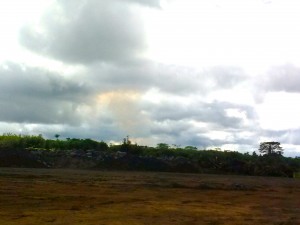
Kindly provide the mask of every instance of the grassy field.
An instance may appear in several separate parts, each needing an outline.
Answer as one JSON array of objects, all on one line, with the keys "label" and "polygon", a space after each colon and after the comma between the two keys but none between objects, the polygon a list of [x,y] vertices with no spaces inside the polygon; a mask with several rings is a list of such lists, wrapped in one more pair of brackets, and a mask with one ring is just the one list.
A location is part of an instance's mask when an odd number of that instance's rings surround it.
[{"label": "grassy field", "polygon": [[300,179],[280,178],[189,174],[159,173],[87,171],[82,170],[18,169],[0,168],[0,224],[11,225],[35,225],[50,224],[54,225],[65,224],[99,225],[104,224],[130,224],[134,225],[147,224],[184,224],[188,225],[199,224],[219,225],[224,224],[232,225],[245,224],[300,225]]}]

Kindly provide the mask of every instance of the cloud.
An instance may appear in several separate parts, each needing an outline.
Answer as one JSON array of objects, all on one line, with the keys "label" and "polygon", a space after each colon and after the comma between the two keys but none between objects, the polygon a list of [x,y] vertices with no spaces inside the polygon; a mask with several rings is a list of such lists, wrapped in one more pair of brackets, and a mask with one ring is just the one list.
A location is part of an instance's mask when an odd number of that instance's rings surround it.
[{"label": "cloud", "polygon": [[157,143],[162,142],[170,144],[174,144],[184,146],[190,145],[199,147],[200,148],[209,148],[215,146],[219,146],[231,144],[246,145],[254,145],[258,142],[257,132],[250,132],[246,135],[242,129],[221,129],[213,126],[209,123],[201,123],[202,126],[197,126],[197,122],[191,119],[187,118],[181,121],[171,120],[167,120],[159,122],[155,121],[152,122],[151,133],[150,138]]},{"label": "cloud", "polygon": [[71,80],[69,80],[58,75],[41,69],[28,67],[12,63],[6,63],[1,65],[0,70],[0,121],[26,123],[24,122],[35,123],[51,123],[55,124],[60,123],[68,123],[75,124],[81,121],[82,116],[80,112],[85,103],[83,100],[82,96],[89,95],[88,87],[81,83]]},{"label": "cloud", "polygon": [[207,69],[205,69],[203,73],[207,76],[212,79],[212,82],[210,82],[210,88],[227,89],[233,88],[243,82],[248,80],[249,78],[242,68],[238,67],[228,66],[217,66]]},{"label": "cloud", "polygon": [[277,103],[272,106],[273,109],[276,105],[278,106],[282,105],[284,107],[289,109],[293,106],[289,105],[294,99],[298,98],[297,94],[300,94],[300,67],[293,64],[285,64],[283,65],[273,66],[269,68],[266,72],[262,74],[258,77],[253,77],[251,83],[253,96],[256,103],[263,104],[267,107],[265,104],[268,99],[268,97],[272,96],[278,96]]},{"label": "cloud", "polygon": [[75,1],[61,0],[56,2],[45,14],[38,25],[31,24],[26,26],[21,30],[19,39],[21,44],[34,52],[66,62],[83,64],[97,62],[97,61],[119,63],[129,62],[138,57],[146,48],[143,26],[136,8],[134,9],[130,6],[129,1],[151,6],[156,6],[160,1],[132,0],[123,1],[119,0],[101,0]]},{"label": "cloud", "polygon": [[[42,133],[50,137],[59,132],[64,137],[84,137],[107,140],[120,140],[128,134],[132,138],[151,145],[161,142],[184,145],[192,145],[204,147],[234,143],[249,144],[255,136],[257,121],[255,110],[245,104],[235,104],[225,101],[206,100],[211,93],[222,90],[234,90],[249,81],[249,76],[239,67],[223,66],[201,69],[172,65],[167,65],[146,59],[141,56],[147,48],[143,22],[140,16],[144,7],[153,7],[156,11],[160,6],[160,0],[95,0],[77,1],[59,0],[46,11],[39,24],[29,24],[23,27],[19,36],[20,43],[28,49],[36,53],[59,61],[63,64],[81,64],[83,69],[78,73],[66,77],[42,68],[33,68],[16,63],[3,65],[0,70],[1,106],[0,119],[3,123],[14,123],[19,129],[34,133]],[[244,137],[240,132],[246,129],[253,133]],[[159,97],[153,101],[154,96],[146,97],[155,91]]]},{"label": "cloud", "polygon": [[274,66],[272,67],[262,76],[258,78],[254,81],[255,88],[255,92],[254,96],[259,103],[263,102],[265,97],[266,93],[271,92],[277,92],[296,93],[300,93],[300,67],[298,67],[292,64],[284,64],[286,65]]},{"label": "cloud", "polygon": [[[258,39],[254,37],[254,54],[251,45],[246,46],[246,58],[241,57],[241,48],[232,51],[232,46],[240,46],[248,38],[240,38],[240,43],[236,43],[237,37],[253,36],[254,32],[240,32],[232,39],[222,39],[222,32],[227,34],[226,28],[231,27],[232,21],[241,12],[231,13],[231,7],[214,8],[214,4],[205,6],[189,2],[180,1],[160,8],[161,0],[88,0],[80,1],[56,0],[44,13],[38,22],[24,25],[19,33],[19,41],[31,54],[21,52],[20,57],[14,59],[14,63],[3,63],[0,67],[0,131],[11,132],[23,131],[29,134],[37,134],[41,133],[50,138],[57,132],[63,137],[91,138],[108,141],[120,141],[127,135],[140,144],[154,145],[160,142],[181,145],[192,145],[201,147],[220,146],[228,144],[251,146],[257,145],[260,138],[273,138],[284,143],[298,144],[298,125],[296,105],[300,89],[300,69],[292,63],[274,67],[259,77],[254,74],[271,64],[278,51],[270,57],[269,46],[274,52],[274,40],[263,48],[268,57],[258,56],[255,47]],[[207,9],[213,11],[208,17],[205,13],[199,17],[207,17],[215,25],[214,14],[222,11],[225,23],[216,24],[219,30],[211,30],[204,20],[197,20],[199,12]],[[196,65],[197,68],[168,64],[158,62],[174,62],[178,58],[181,65]],[[24,61],[37,67],[30,67],[18,62],[24,55],[28,56]],[[67,76],[51,70],[65,70],[69,70]],[[267,132],[261,128],[277,129],[279,133]],[[264,19],[266,10],[270,10],[265,7],[258,16]],[[51,68],[47,62],[60,65],[59,68]],[[192,11],[192,17],[178,17],[178,13],[183,16]],[[224,65],[237,65],[205,67],[205,65],[218,65],[218,61]],[[278,29],[271,26],[271,33],[277,35]],[[210,37],[220,37],[221,43],[217,43]],[[241,23],[236,20],[232,27],[241,27]],[[268,31],[264,38],[269,41],[271,36]],[[253,28],[260,30],[272,19],[261,26]],[[243,6],[242,11],[248,12],[248,8]],[[221,54],[216,58],[216,52],[221,50]],[[256,98],[261,104],[253,101],[252,97]],[[241,20],[247,20],[249,13]],[[199,32],[195,31],[195,27],[201,28]],[[290,32],[280,32],[285,36]],[[238,65],[244,65],[244,69]]]},{"label": "cloud", "polygon": [[144,93],[152,89],[156,89],[162,93],[180,96],[196,95],[204,96],[217,90],[230,90],[244,84],[248,80],[248,76],[239,68],[227,67],[220,67],[208,68],[204,70],[197,70],[187,67],[161,64],[148,60],[136,60],[134,64],[120,66],[108,63],[101,63],[90,65],[86,72],[86,79],[92,81],[92,85],[95,89],[108,91],[111,90],[136,90]]},{"label": "cloud", "polygon": [[[237,128],[243,126],[244,120],[256,120],[255,110],[249,106],[241,105],[234,104],[226,102],[218,102],[216,101],[208,103],[206,102],[194,101],[191,103],[186,104],[181,102],[177,102],[173,100],[168,101],[164,101],[159,104],[151,105],[151,104],[147,106],[147,110],[150,114],[152,119],[158,121],[171,120],[178,121],[183,120],[187,118],[199,122],[210,123],[216,126],[226,128]],[[228,110],[234,109],[241,113],[241,117],[237,116],[228,115]]]},{"label": "cloud", "polygon": [[[67,77],[39,68],[30,67],[14,63],[5,63],[0,66],[0,122],[14,124],[17,130],[22,130],[34,133],[42,133],[48,136],[56,130],[61,133],[64,137],[80,137],[83,133],[90,134],[90,138],[97,137],[106,140],[121,139],[128,134],[140,136],[146,136],[148,128],[146,123],[147,119],[143,115],[140,110],[139,105],[141,92],[136,92],[132,90],[118,90],[118,86],[106,91],[105,84],[99,89],[100,85],[95,87],[92,86],[93,80],[85,79],[84,74]],[[1,129],[4,133],[7,129]]]},{"label": "cloud", "polygon": [[152,71],[151,64],[146,61],[140,61],[136,60],[134,64],[119,66],[113,64],[107,63],[100,63],[89,66],[86,70],[85,74],[80,77],[91,82],[91,86],[96,90],[102,92],[118,91],[123,90],[140,91],[145,92],[152,87],[153,83],[153,75]]},{"label": "cloud", "polygon": [[194,100],[190,101],[189,103],[184,100],[180,101],[175,98],[164,101],[146,104],[143,108],[151,122],[151,136],[158,141],[183,145],[193,145],[202,147],[219,146],[227,144],[238,144],[251,145],[258,141],[259,130],[258,121],[254,108],[246,105],[241,105],[224,102],[206,102]]},{"label": "cloud", "polygon": [[[51,138],[54,133],[60,133],[62,137],[82,137],[83,133],[87,137],[109,141],[113,139],[120,140],[127,135],[142,141],[146,140],[148,144],[163,142],[185,145],[192,145],[205,147],[215,144],[234,143],[243,138],[235,135],[229,140],[206,136],[210,131],[222,131],[237,133],[244,129],[253,129],[248,123],[256,120],[255,111],[249,106],[216,101],[212,102],[206,102],[182,95],[180,96],[175,92],[164,93],[159,91],[161,97],[159,103],[154,103],[145,97],[151,88],[156,87],[166,91],[165,82],[157,83],[158,78],[153,78],[153,74],[148,75],[147,82],[128,76],[137,69],[136,76],[143,70],[134,66],[128,67],[122,78],[121,70],[108,70],[104,80],[111,77],[115,78],[109,82],[103,82],[102,73],[99,79],[88,74],[80,74],[77,78],[75,75],[67,78],[61,75],[39,68],[30,67],[13,63],[1,64],[0,71],[0,122],[14,124],[17,130],[30,133],[41,133]],[[205,124],[200,127],[196,124]],[[139,82],[145,83],[143,87]],[[118,78],[119,82],[113,81]]]},{"label": "cloud", "polygon": [[299,139],[300,135],[300,130],[299,128],[297,129],[291,129],[273,130],[267,129],[261,130],[261,138],[260,142],[269,141],[276,141],[280,142],[282,147],[283,147],[285,157],[286,156],[293,157],[298,156],[299,158],[300,154],[300,149],[299,147],[300,143]]},{"label": "cloud", "polygon": [[300,68],[291,64],[287,64],[280,66],[272,67],[264,78],[265,79],[263,85],[263,87],[265,87],[267,91],[280,91],[291,92],[295,92],[299,93],[300,91]]},{"label": "cloud", "polygon": [[138,3],[140,4],[149,6],[154,7],[160,7],[160,0],[125,0],[125,1]]},{"label": "cloud", "polygon": [[282,130],[276,130],[278,131],[270,130],[263,130],[263,134],[265,137],[269,137],[269,140],[267,141],[278,141],[282,143],[282,144],[299,145],[300,145],[300,129],[286,129]]}]

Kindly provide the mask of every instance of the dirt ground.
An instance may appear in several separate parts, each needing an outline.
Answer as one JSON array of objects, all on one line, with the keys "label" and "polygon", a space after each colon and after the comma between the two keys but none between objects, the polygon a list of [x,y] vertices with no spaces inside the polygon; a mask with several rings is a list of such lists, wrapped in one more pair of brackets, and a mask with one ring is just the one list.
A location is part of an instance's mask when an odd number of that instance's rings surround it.
[{"label": "dirt ground", "polygon": [[115,172],[72,170],[42,169],[19,169],[0,168],[0,224],[11,225],[35,225],[50,224],[54,225],[71,224],[93,225],[112,224],[116,225],[123,224],[136,225],[147,224],[184,224],[188,225],[199,224],[219,225],[223,224],[234,225],[260,224],[285,225],[300,225],[300,179],[215,175],[135,172]]}]

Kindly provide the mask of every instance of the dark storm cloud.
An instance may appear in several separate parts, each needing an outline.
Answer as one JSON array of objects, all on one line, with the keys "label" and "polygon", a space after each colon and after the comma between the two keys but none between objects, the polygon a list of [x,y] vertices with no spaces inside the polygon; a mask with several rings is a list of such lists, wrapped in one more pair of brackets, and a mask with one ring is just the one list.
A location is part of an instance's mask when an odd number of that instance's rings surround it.
[{"label": "dark storm cloud", "polygon": [[83,100],[82,96],[89,94],[88,88],[82,84],[74,81],[63,78],[57,74],[54,74],[40,69],[23,66],[11,63],[1,64],[0,71],[0,121],[38,123],[76,123],[80,121],[81,116],[78,110],[81,105]]},{"label": "dark storm cloud", "polygon": [[65,62],[86,64],[97,61],[114,62],[129,62],[135,58],[143,51],[145,46],[144,37],[143,25],[138,15],[130,6],[129,2],[133,2],[145,4],[152,6],[158,5],[159,1],[150,1],[134,0],[136,1],[106,0],[70,1],[61,0],[56,2],[57,4],[47,11],[47,12],[41,20],[41,28],[30,25],[24,27],[20,33],[20,41],[22,45],[40,54],[46,55]]}]

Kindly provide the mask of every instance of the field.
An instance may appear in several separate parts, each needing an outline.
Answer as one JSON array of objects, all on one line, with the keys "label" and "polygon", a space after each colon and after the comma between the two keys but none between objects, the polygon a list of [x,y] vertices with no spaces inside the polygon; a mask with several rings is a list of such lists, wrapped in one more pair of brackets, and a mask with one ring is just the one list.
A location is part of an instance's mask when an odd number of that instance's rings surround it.
[{"label": "field", "polygon": [[300,179],[259,177],[191,174],[124,172],[46,169],[20,169],[0,168],[0,224],[11,225],[34,225],[49,224],[53,225],[66,224],[98,225],[105,224],[130,224],[134,225],[147,224],[202,224],[217,225],[226,224],[230,225],[245,224],[300,225]]}]

